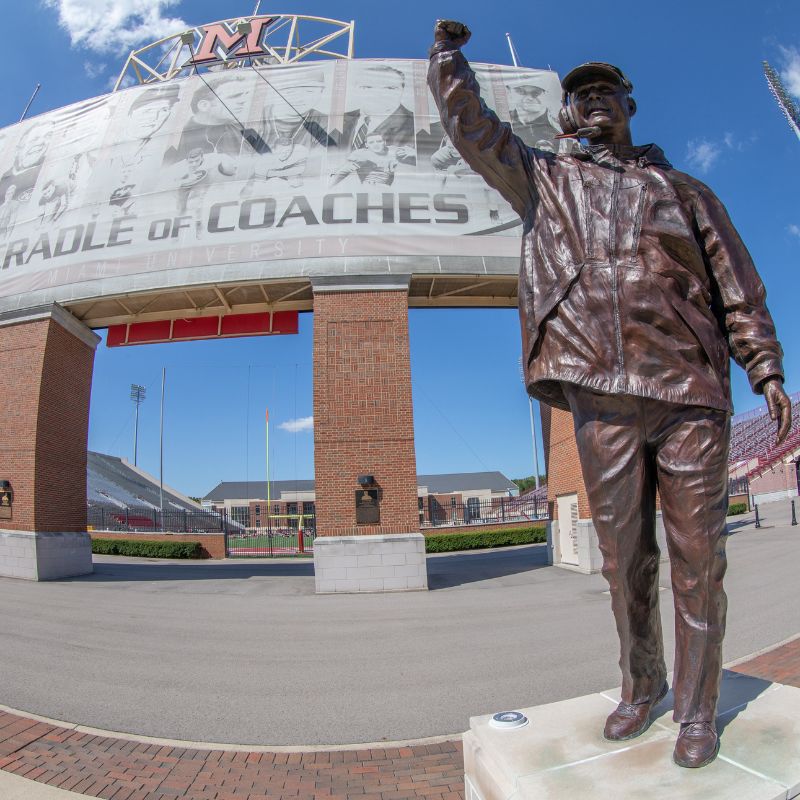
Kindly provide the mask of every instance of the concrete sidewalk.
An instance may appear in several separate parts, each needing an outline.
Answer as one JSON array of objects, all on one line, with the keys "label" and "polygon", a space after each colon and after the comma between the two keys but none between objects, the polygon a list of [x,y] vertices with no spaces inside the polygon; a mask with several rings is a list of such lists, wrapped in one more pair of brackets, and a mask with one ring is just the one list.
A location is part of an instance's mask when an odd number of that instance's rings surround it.
[{"label": "concrete sidewalk", "polygon": [[[94,576],[45,584],[0,579],[0,674],[4,675],[0,704],[101,729],[172,739],[271,746],[319,745],[402,740],[464,732],[471,716],[594,693],[618,683],[617,642],[605,579],[547,567],[544,545],[445,555],[428,559],[430,593],[316,596],[310,564],[293,562],[160,563],[155,561],[99,558]],[[778,526],[752,530],[744,524],[728,538],[729,566],[726,582],[730,607],[724,659],[737,659],[796,633],[800,596],[795,587],[800,568],[800,528]],[[668,662],[673,656],[673,610],[669,574],[663,571],[661,599]]]},{"label": "concrete sidewalk", "polygon": [[[437,743],[393,747],[376,745],[340,750],[302,752],[228,751],[181,747],[178,743],[155,744],[81,732],[0,712],[0,796],[5,800],[66,800],[84,795],[115,800],[287,800],[419,800],[464,800],[463,755],[460,737]],[[736,672],[800,687],[800,636],[734,667]]]},{"label": "concrete sidewalk", "polygon": [[4,770],[0,770],[0,796],[5,800],[67,800],[81,798],[85,798],[85,795],[78,794],[13,774]]},{"label": "concrete sidewalk", "polygon": [[[100,559],[94,577],[46,584],[0,579],[0,673],[5,677],[0,700],[12,708],[0,713],[0,799],[62,800],[71,795],[45,793],[53,786],[90,796],[127,800],[311,798],[390,800],[423,796],[435,800],[459,800],[463,795],[460,735],[473,715],[543,703],[599,691],[618,682],[616,642],[604,579],[546,567],[544,546],[429,557],[429,594],[315,597],[310,565],[291,562],[162,563],[144,560]],[[796,634],[800,610],[796,579],[800,565],[800,527],[789,527],[789,506],[761,507],[762,529],[755,530],[752,515],[732,519],[727,584],[730,606],[725,655],[729,667],[768,680],[800,686],[800,638],[762,654],[758,651]],[[672,658],[672,602],[668,575],[663,574],[661,596],[668,659]],[[392,745],[387,742],[428,735],[437,740]],[[37,720],[18,708],[68,721]],[[195,743],[240,742],[239,748]]]}]

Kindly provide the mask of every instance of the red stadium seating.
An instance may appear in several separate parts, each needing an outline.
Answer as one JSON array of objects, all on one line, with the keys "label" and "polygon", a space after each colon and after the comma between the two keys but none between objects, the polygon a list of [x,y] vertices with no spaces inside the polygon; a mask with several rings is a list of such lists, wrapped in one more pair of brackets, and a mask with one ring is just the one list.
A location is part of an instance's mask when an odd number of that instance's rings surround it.
[{"label": "red stadium seating", "polygon": [[790,396],[792,404],[792,423],[789,434],[783,444],[776,449],[775,444],[776,423],[771,420],[765,406],[733,417],[732,422],[729,468],[757,459],[757,463],[748,472],[756,472],[768,466],[800,446],[800,391]]}]

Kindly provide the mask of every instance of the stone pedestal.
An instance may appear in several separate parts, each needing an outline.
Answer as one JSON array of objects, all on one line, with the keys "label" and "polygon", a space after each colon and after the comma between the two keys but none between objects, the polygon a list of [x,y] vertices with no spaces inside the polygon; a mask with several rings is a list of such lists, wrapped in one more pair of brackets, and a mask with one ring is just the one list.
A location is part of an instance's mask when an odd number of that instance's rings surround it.
[{"label": "stone pedestal", "polygon": [[711,798],[735,798],[739,800],[789,800],[800,795],[800,689],[726,671],[723,679],[717,724],[721,732],[721,751],[715,762],[699,770],[680,768],[671,761],[678,725],[672,721],[672,692],[655,710],[655,721],[646,733],[631,741],[615,743],[602,739],[603,723],[620,699],[616,690],[520,710],[530,719],[526,727],[501,731],[490,726],[490,716],[472,717],[470,730],[464,735],[466,800],[543,800],[569,798],[621,800],[661,799],[704,800]]},{"label": "stone pedestal", "polygon": [[74,532],[36,532],[0,530],[0,576],[18,578],[36,581],[52,580],[88,574],[93,571],[92,560],[91,539],[88,533]]},{"label": "stone pedestal", "polygon": [[[566,532],[561,529],[561,520],[557,519],[547,523],[548,564],[587,574],[592,574],[602,571],[602,555],[599,547],[596,529],[591,519],[567,520],[566,524],[571,527]],[[656,514],[656,536],[661,555],[661,564],[669,560],[662,514],[659,510]]]},{"label": "stone pedestal", "polygon": [[427,589],[426,557],[424,535],[417,533],[404,534],[353,536],[318,536],[314,543],[315,589],[317,593],[344,593],[422,590]]}]

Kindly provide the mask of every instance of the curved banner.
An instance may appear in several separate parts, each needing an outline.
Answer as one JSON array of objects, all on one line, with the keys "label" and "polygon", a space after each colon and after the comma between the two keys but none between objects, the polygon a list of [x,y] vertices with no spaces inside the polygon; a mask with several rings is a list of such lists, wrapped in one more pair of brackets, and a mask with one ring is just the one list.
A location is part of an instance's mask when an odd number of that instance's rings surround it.
[{"label": "curved banner", "polygon": [[[367,272],[516,274],[520,223],[509,206],[465,165],[443,131],[425,82],[427,61],[332,60],[277,67],[240,66],[155,85],[135,87],[53,111],[0,131],[0,309],[203,283]],[[553,149],[560,90],[556,73],[490,65],[475,65],[484,98],[528,145]]]}]

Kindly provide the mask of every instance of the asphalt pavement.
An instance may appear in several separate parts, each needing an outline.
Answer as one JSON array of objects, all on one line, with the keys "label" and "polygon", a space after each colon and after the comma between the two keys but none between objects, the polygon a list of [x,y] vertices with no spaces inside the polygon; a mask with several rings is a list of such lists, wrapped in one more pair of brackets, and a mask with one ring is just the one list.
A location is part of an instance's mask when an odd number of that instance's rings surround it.
[{"label": "asphalt pavement", "polygon": [[[604,579],[547,566],[545,545],[428,557],[430,592],[362,595],[314,595],[313,564],[285,559],[189,563],[96,556],[93,576],[42,584],[0,578],[0,703],[25,712],[113,731],[192,741],[263,745],[313,745],[392,741],[464,732],[470,716],[555,701],[619,685],[616,636]],[[732,520],[728,549],[729,618],[724,657],[728,662],[797,634],[800,605],[796,584],[800,568],[800,527],[789,527],[789,503],[785,501],[760,507],[762,528],[754,529],[752,514]],[[663,571],[661,599],[668,660],[673,652],[673,613],[668,571]]]}]

